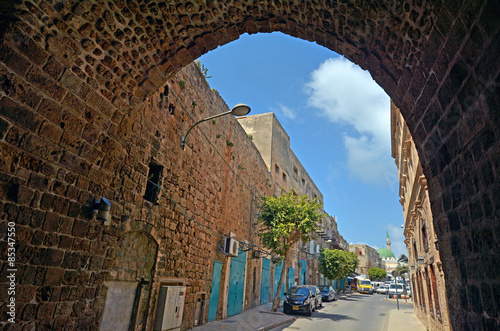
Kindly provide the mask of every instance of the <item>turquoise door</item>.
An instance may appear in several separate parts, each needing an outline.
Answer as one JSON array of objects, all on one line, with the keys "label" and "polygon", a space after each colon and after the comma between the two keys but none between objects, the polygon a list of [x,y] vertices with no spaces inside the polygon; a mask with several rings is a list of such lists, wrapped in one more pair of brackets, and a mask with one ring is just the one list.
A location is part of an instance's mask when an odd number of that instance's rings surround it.
[{"label": "turquoise door", "polygon": [[307,268],[307,264],[305,260],[301,260],[302,265],[301,266],[301,277],[302,285],[306,285],[307,284],[306,275]]},{"label": "turquoise door", "polygon": [[208,316],[207,320],[210,321],[216,320],[217,316],[218,303],[219,299],[220,287],[222,267],[222,263],[218,261],[214,261],[212,280],[208,311]]},{"label": "turquoise door", "polygon": [[262,268],[261,285],[260,304],[264,304],[268,302],[269,302],[269,292],[270,270],[270,260],[266,258],[263,258],[262,263]]},{"label": "turquoise door", "polygon": [[227,316],[232,316],[237,314],[241,312],[243,307],[244,293],[245,278],[246,258],[246,252],[239,250],[238,257],[231,258],[230,269],[229,284],[228,293],[227,312]]},{"label": "turquoise door", "polygon": [[[274,284],[274,296],[276,297],[277,290],[281,274],[283,266],[283,263],[280,265],[275,264]],[[281,299],[284,299],[285,285],[283,283],[280,295]]]},{"label": "turquoise door", "polygon": [[289,268],[288,273],[288,285],[287,292],[288,290],[288,289],[294,285],[294,268]]}]

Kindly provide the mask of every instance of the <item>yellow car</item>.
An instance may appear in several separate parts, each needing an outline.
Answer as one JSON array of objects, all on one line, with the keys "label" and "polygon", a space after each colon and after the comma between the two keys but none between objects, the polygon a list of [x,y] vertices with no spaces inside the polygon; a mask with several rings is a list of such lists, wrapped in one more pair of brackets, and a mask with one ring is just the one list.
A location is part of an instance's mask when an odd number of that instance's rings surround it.
[{"label": "yellow car", "polygon": [[373,288],[370,280],[361,280],[359,281],[358,292],[360,293],[364,293],[373,294]]}]

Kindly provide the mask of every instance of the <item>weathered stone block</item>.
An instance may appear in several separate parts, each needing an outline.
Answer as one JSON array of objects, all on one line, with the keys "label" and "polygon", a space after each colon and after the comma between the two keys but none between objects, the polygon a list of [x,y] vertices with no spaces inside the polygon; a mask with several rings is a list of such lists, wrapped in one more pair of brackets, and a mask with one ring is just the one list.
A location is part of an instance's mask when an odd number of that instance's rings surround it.
[{"label": "weathered stone block", "polygon": [[18,104],[12,100],[5,97],[0,100],[0,115],[1,115],[24,128],[25,128],[31,131],[36,131],[41,124],[41,120],[35,113],[28,109]]}]

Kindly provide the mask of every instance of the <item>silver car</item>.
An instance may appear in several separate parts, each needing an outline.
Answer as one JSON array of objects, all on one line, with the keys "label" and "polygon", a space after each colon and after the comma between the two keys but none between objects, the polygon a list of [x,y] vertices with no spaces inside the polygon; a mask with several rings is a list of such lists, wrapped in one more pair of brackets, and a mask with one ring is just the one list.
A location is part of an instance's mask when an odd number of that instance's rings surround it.
[{"label": "silver car", "polygon": [[384,285],[377,287],[376,293],[381,294],[387,294],[388,290],[389,287],[385,285]]},{"label": "silver car", "polygon": [[403,293],[403,284],[391,284],[388,291],[390,297],[393,297],[397,295],[400,298]]}]

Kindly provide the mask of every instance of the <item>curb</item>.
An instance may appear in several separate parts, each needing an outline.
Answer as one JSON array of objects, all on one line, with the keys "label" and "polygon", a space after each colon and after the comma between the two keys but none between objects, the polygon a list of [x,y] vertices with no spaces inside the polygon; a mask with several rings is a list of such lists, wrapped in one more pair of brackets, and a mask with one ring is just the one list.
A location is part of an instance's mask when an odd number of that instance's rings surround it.
[{"label": "curb", "polygon": [[258,328],[257,331],[267,331],[282,325],[286,324],[295,320],[295,318],[291,317],[289,319],[274,323],[273,324]]},{"label": "curb", "polygon": [[[401,300],[405,300],[403,299],[399,299],[399,304],[402,304],[414,306],[414,303],[412,302],[406,302]],[[383,301],[388,302],[395,303],[397,302],[396,299],[383,299]]]},{"label": "curb", "polygon": [[383,330],[386,331],[388,331],[390,316],[390,309],[386,314],[384,324]]}]

